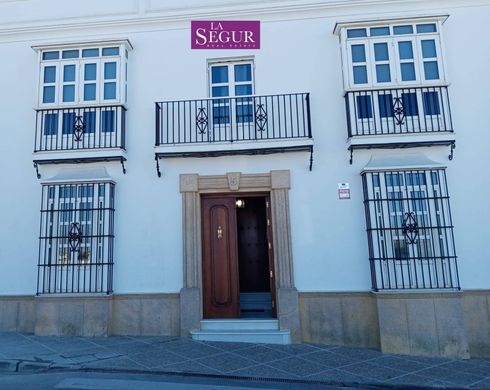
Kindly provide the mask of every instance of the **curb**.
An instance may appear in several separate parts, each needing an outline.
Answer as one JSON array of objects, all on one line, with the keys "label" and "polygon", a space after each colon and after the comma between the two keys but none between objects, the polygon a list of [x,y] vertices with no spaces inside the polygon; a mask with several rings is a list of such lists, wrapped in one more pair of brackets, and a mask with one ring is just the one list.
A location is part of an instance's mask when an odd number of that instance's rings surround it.
[{"label": "curb", "polygon": [[0,373],[5,372],[29,373],[54,371],[81,372],[115,373],[130,374],[142,374],[164,376],[173,376],[199,378],[221,379],[242,381],[265,382],[270,382],[313,385],[323,385],[347,388],[360,388],[368,390],[425,390],[429,389],[448,390],[461,390],[461,388],[449,387],[431,387],[415,385],[400,385],[365,383],[349,383],[329,381],[280,378],[258,377],[254,377],[220,374],[209,374],[203,373],[181,372],[162,371],[141,369],[103,368],[94,368],[76,364],[70,365],[56,363],[16,360],[0,360]]}]

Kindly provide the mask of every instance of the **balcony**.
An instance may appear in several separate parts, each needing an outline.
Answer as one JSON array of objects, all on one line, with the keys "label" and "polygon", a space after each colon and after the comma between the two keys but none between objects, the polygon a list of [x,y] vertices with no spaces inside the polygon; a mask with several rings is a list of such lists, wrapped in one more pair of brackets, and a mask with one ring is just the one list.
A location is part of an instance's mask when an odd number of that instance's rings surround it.
[{"label": "balcony", "polygon": [[119,161],[123,164],[127,160],[124,156],[125,144],[125,129],[126,109],[121,105],[63,108],[49,108],[36,110],[36,127],[35,131],[34,162],[36,169],[38,164],[76,163],[82,162]]},{"label": "balcony", "polygon": [[311,126],[309,93],[295,93],[290,94],[255,96],[225,97],[191,100],[155,102],[156,140],[156,151],[155,156],[157,163],[160,158],[179,157],[208,157],[243,154],[260,154],[279,153],[291,151],[310,151],[310,170],[312,161],[313,144]]},{"label": "balcony", "polygon": [[449,158],[452,159],[455,142],[453,135],[453,128],[448,90],[446,86],[432,86],[428,87],[414,87],[392,88],[350,91],[345,94],[345,101],[349,142],[352,163],[352,151],[356,149],[387,148],[399,148],[440,145],[449,145],[451,149]]}]

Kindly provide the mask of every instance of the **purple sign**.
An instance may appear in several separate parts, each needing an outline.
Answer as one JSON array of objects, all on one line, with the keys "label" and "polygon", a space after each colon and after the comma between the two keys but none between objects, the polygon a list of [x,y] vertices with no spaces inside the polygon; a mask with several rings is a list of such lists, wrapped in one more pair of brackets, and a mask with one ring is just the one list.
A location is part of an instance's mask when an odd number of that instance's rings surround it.
[{"label": "purple sign", "polygon": [[260,49],[260,21],[191,21],[191,49]]}]

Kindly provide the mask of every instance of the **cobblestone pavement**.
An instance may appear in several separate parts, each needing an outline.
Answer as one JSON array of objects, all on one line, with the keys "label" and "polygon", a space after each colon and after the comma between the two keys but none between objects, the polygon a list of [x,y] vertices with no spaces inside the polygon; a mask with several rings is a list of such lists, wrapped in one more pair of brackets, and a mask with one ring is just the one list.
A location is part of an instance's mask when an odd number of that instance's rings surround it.
[{"label": "cobblestone pavement", "polygon": [[460,388],[490,389],[490,359],[473,359],[465,360],[419,357],[384,354],[376,350],[323,345],[297,344],[288,346],[264,344],[200,342],[174,337],[50,337],[45,337],[16,333],[0,333],[0,372],[73,369],[71,370],[119,370],[125,372],[153,372],[252,378],[268,378],[289,381],[309,381],[338,385],[377,385],[414,386],[445,388]]}]

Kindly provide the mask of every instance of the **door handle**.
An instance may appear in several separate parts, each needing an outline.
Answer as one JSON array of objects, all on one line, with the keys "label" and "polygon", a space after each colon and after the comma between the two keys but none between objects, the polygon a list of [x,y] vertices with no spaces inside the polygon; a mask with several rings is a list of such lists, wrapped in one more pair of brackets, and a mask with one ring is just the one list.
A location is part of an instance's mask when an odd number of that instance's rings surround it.
[{"label": "door handle", "polygon": [[217,233],[217,237],[218,239],[222,239],[222,236],[223,230],[221,226],[218,226]]}]

